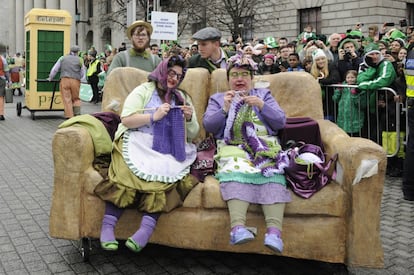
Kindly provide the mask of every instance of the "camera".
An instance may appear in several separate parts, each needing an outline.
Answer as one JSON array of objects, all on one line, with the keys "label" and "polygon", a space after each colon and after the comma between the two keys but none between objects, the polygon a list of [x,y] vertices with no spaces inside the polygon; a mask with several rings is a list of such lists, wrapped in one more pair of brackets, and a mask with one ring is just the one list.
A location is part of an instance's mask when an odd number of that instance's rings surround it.
[{"label": "camera", "polygon": [[345,50],[344,59],[348,60],[352,58],[352,53],[349,51]]},{"label": "camera", "polygon": [[399,21],[400,25],[400,27],[405,27],[409,24],[407,24],[407,20],[405,19],[403,19]]}]

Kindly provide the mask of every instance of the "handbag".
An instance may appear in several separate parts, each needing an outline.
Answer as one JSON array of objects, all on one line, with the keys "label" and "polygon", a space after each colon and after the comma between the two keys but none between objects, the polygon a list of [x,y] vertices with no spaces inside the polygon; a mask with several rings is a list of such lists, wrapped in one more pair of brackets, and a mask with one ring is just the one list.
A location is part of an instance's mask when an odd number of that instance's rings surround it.
[{"label": "handbag", "polygon": [[286,120],[286,124],[284,128],[280,130],[279,135],[282,147],[285,148],[288,142],[293,140],[294,141],[301,141],[307,144],[314,144],[320,146],[323,151],[324,148],[321,137],[318,123],[313,119],[309,117],[288,117]]},{"label": "handbag", "polygon": [[214,154],[216,153],[216,147],[214,139],[212,136],[208,136],[197,145],[197,155],[196,159],[192,165],[191,164],[190,173],[197,178],[200,182],[204,181],[205,177],[208,175],[214,174],[215,168]]},{"label": "handbag", "polygon": [[330,176],[329,171],[336,162],[339,154],[334,154],[326,163],[325,155],[320,146],[312,144],[306,144],[302,142],[288,149],[289,164],[285,169],[286,180],[294,193],[303,198],[309,198],[318,191],[328,184],[331,180],[336,178],[336,171],[335,168]]}]

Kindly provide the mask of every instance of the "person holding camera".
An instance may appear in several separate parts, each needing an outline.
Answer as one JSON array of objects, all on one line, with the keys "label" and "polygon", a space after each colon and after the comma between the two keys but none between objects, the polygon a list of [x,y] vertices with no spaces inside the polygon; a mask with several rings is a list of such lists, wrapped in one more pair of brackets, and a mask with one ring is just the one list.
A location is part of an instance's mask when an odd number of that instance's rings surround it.
[{"label": "person holding camera", "polygon": [[350,70],[358,71],[360,65],[363,61],[362,57],[358,53],[357,51],[359,47],[358,43],[354,39],[348,38],[344,38],[340,43],[338,53],[338,69],[341,79],[341,81],[345,81],[346,73]]},{"label": "person holding camera", "polygon": [[324,53],[328,61],[334,61],[334,57],[332,53],[322,40],[311,38],[306,44],[303,49],[298,52],[300,59],[301,63],[307,57],[312,57],[312,53],[317,49],[321,49]]}]

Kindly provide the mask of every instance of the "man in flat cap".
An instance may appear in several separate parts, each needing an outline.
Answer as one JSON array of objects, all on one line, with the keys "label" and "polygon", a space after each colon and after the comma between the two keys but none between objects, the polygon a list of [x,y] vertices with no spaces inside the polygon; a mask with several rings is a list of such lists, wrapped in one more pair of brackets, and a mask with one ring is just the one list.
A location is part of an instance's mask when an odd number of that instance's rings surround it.
[{"label": "man in flat cap", "polygon": [[161,59],[156,55],[151,54],[149,50],[149,45],[153,29],[150,23],[140,20],[134,22],[127,28],[126,32],[127,36],[131,41],[132,46],[129,50],[122,51],[115,55],[108,70],[107,75],[115,68],[120,67],[133,67],[141,69],[150,72],[154,70],[161,61]]},{"label": "man in flat cap", "polygon": [[48,80],[51,81],[60,70],[60,90],[63,104],[64,108],[64,114],[65,118],[70,118],[77,115],[80,115],[81,102],[79,96],[81,80],[85,79],[85,75],[86,69],[83,62],[83,59],[78,56],[80,49],[77,45],[70,47],[70,53],[59,58],[58,60],[52,68],[49,75]]},{"label": "man in flat cap", "polygon": [[225,52],[220,46],[221,33],[218,29],[211,27],[207,27],[200,30],[193,35],[193,39],[197,41],[198,45],[198,54],[193,55],[189,60],[188,68],[192,68],[197,67],[202,67],[208,69],[210,73],[214,70],[218,68],[226,68],[226,62],[229,56],[235,53]]}]

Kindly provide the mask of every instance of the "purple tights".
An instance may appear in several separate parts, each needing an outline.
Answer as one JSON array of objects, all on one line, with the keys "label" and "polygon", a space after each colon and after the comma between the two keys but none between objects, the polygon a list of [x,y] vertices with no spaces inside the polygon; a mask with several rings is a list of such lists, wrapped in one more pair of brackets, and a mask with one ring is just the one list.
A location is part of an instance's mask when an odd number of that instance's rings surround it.
[{"label": "purple tights", "polygon": [[106,202],[104,218],[103,219],[101,230],[100,239],[101,242],[111,242],[115,241],[114,229],[118,220],[122,214],[124,210],[123,208],[119,208],[113,204],[109,202]]},{"label": "purple tights", "polygon": [[144,214],[143,214],[140,227],[131,237],[140,247],[145,247],[149,240],[155,228],[158,218],[160,214],[156,213],[146,213]]}]

